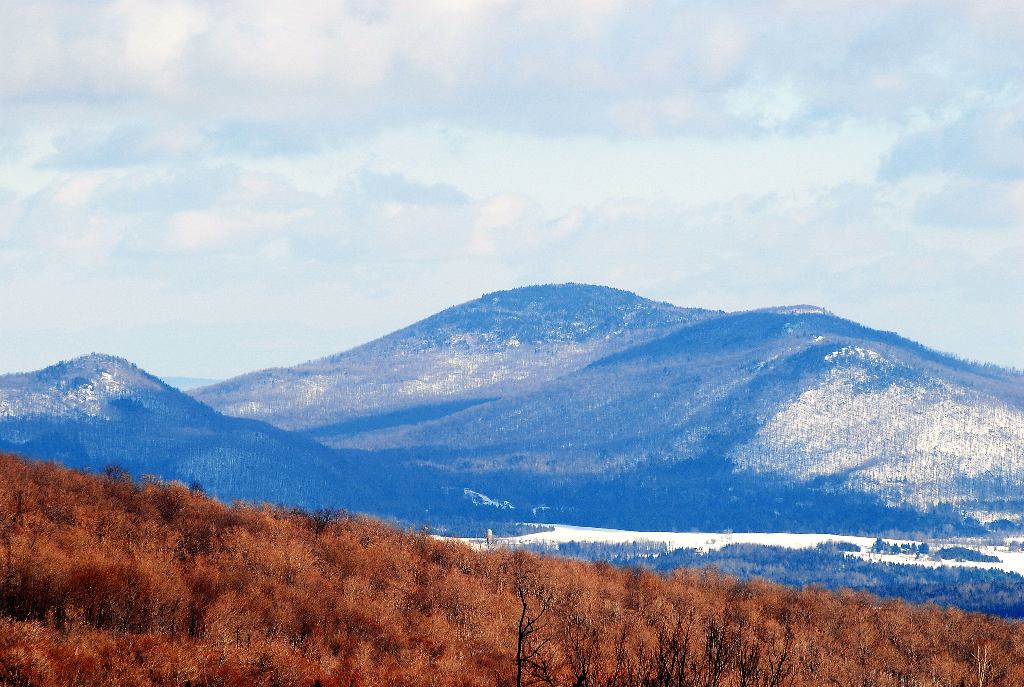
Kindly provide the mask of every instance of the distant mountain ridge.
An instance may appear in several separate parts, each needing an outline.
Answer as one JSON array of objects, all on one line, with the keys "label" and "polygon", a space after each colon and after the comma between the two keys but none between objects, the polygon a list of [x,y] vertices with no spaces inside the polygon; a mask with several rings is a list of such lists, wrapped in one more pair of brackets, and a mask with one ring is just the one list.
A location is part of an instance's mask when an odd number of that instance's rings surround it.
[{"label": "distant mountain ridge", "polygon": [[[968,363],[890,333],[871,329],[812,305],[780,306],[734,313],[675,308],[597,286],[563,285],[492,294],[443,312],[369,345],[324,360],[337,365],[372,351],[383,368],[414,358],[418,366],[403,366],[405,387],[428,388],[439,372],[459,364],[484,369],[505,354],[506,340],[599,342],[560,358],[557,367],[538,363],[515,384],[455,385],[445,391],[446,404],[373,412],[369,403],[318,427],[314,411],[298,423],[292,414],[268,411],[260,417],[281,426],[299,427],[329,446],[370,451],[400,451],[418,465],[479,475],[515,470],[556,479],[584,476],[605,481],[678,468],[681,461],[716,461],[729,466],[729,473],[755,475],[759,481],[872,494],[890,505],[926,510],[946,504],[986,520],[1024,512],[1018,493],[1024,486],[1024,377],[1011,371]],[[243,378],[203,390],[197,396],[229,413],[261,403],[259,392]],[[312,374],[323,380],[329,368],[313,364],[274,373],[276,379]],[[499,490],[489,498],[523,503],[524,495]],[[584,319],[604,325],[570,329],[565,323]],[[636,313],[641,325],[631,328],[622,313]],[[226,387],[234,392],[230,404],[217,395]],[[419,402],[436,399],[425,394],[412,397]],[[548,359],[546,348],[536,358]]]},{"label": "distant mountain ridge", "polygon": [[217,495],[340,506],[420,522],[541,520],[640,529],[908,530],[949,526],[979,528],[977,522],[1022,521],[1024,511],[1024,374],[955,359],[889,332],[874,330],[809,304],[731,313],[673,306],[605,287],[568,284],[529,287],[491,294],[451,308],[363,346],[299,366],[256,372],[191,392],[192,399],[118,358],[82,359],[28,375],[0,376],[0,448],[90,465],[127,461],[131,470],[209,482]]},{"label": "distant mountain ridge", "polygon": [[57,459],[70,466],[98,470],[113,463],[138,475],[147,474],[199,484],[225,499],[275,500],[316,505],[326,483],[337,484],[335,453],[307,439],[255,421],[223,416],[120,357],[92,353],[36,372],[0,375],[0,448],[30,456]]},{"label": "distant mountain ridge", "polygon": [[228,414],[264,420],[286,429],[311,429],[386,412],[419,408],[434,415],[448,404],[479,400],[531,388],[614,351],[653,337],[684,324],[715,316],[715,312],[654,302],[624,291],[598,286],[567,284],[528,287],[487,294],[476,300],[453,307],[379,339],[341,353],[290,368],[277,368],[248,374],[190,392],[196,398]]}]

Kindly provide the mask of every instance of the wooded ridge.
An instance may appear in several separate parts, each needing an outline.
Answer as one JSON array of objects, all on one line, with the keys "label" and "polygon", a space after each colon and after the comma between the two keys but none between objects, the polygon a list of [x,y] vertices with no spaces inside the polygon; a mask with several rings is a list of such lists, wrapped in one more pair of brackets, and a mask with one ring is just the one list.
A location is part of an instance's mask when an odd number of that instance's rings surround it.
[{"label": "wooded ridge", "polygon": [[86,685],[321,686],[380,685],[737,686],[886,685],[983,686],[1024,684],[1024,633],[1019,625],[986,616],[811,588],[798,591],[757,580],[743,582],[711,572],[681,569],[665,575],[506,551],[475,552],[464,545],[333,511],[305,512],[266,506],[225,505],[181,484],[134,480],[115,468],[97,476],[3,454],[0,458],[0,684],[27,687]]}]

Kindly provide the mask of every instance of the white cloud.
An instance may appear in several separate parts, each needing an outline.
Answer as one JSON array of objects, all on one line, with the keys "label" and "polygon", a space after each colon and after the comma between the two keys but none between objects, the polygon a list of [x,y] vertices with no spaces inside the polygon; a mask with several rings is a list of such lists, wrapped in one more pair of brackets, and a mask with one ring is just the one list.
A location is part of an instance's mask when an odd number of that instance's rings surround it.
[{"label": "white cloud", "polygon": [[952,122],[909,135],[899,142],[885,159],[881,171],[882,177],[888,179],[899,178],[918,173],[951,172],[989,179],[1005,179],[1024,178],[1024,92],[1016,102],[1005,102],[1001,99],[969,111]]},{"label": "white cloud", "polygon": [[290,233],[303,233],[306,221],[317,215],[317,206],[324,201],[298,191],[284,179],[268,174],[238,173],[231,184],[225,186],[221,195],[211,199],[208,207],[172,213],[168,219],[164,245],[173,250],[189,251],[225,247],[232,250],[247,252],[255,248],[254,240],[265,234],[286,236]]},{"label": "white cloud", "polygon": [[221,243],[228,239],[232,234],[244,232],[250,228],[245,221],[254,218],[228,217],[214,211],[189,211],[175,214],[169,221],[169,229],[166,242],[172,249],[191,250]]},{"label": "white cloud", "polygon": [[[92,328],[104,323],[117,332],[173,320],[189,321],[196,335],[235,323],[254,339],[244,344],[249,367],[283,364],[338,350],[458,300],[521,283],[570,280],[609,283],[680,304],[740,308],[787,302],[817,302],[847,315],[923,338],[926,343],[984,358],[1016,363],[1014,338],[1024,334],[1001,322],[1003,335],[969,345],[963,332],[995,327],[992,293],[1001,293],[1006,308],[1020,295],[1011,285],[1020,270],[1011,257],[1024,258],[1024,240],[1014,234],[988,234],[981,243],[973,233],[931,231],[915,224],[915,205],[929,193],[913,184],[849,184],[832,189],[742,197],[697,207],[676,202],[625,198],[578,206],[563,214],[548,214],[529,194],[509,193],[453,204],[406,203],[365,193],[360,170],[339,193],[319,196],[298,191],[277,177],[233,172],[205,202],[182,212],[159,202],[145,207],[109,204],[109,193],[126,181],[109,177],[78,205],[60,205],[53,199],[63,187],[17,202],[41,215],[44,204],[61,208],[56,217],[76,230],[28,233],[4,250],[23,250],[22,259],[0,273],[0,287],[11,297],[0,304],[0,320],[19,323],[33,349],[11,354],[30,357],[56,321],[75,339],[101,342]],[[933,323],[945,321],[950,307],[957,307],[959,327],[944,330]],[[246,369],[225,348],[221,364],[232,373]],[[153,360],[184,360],[179,354],[153,345]],[[277,334],[285,324],[312,337],[283,340]],[[365,322],[338,316],[337,305],[355,308]],[[265,334],[253,333],[256,321],[265,323]]]},{"label": "white cloud", "polygon": [[801,112],[805,105],[803,98],[791,80],[786,79],[775,83],[760,83],[756,81],[748,82],[726,93],[724,98],[726,110],[737,117],[753,121],[766,130],[774,130],[791,121]]},{"label": "white cloud", "polygon": [[91,199],[97,189],[104,180],[103,176],[98,174],[81,174],[68,177],[60,182],[53,195],[53,199],[58,205],[81,206]]},{"label": "white cloud", "polygon": [[456,205],[468,202],[470,198],[457,188],[449,184],[420,184],[396,173],[383,174],[364,169],[360,178],[362,189],[370,198],[381,200],[418,205]]},{"label": "white cloud", "polygon": [[31,112],[58,103],[73,104],[95,114],[126,110],[146,117],[169,111],[188,118],[246,119],[258,111],[263,118],[339,120],[366,127],[442,118],[470,125],[563,133],[574,131],[647,135],[647,127],[635,125],[638,116],[659,132],[721,133],[763,127],[762,115],[727,111],[723,98],[741,84],[787,85],[806,105],[797,124],[839,123],[852,116],[900,123],[908,108],[943,107],[960,102],[968,90],[1020,79],[1021,44],[994,7],[981,11],[969,3],[802,4],[645,3],[510,3],[389,0],[377,3],[315,1],[299,5],[259,0],[209,4],[198,0],[119,0],[85,4],[58,0],[8,4],[0,34],[0,97]]},{"label": "white cloud", "polygon": [[708,27],[702,42],[702,60],[705,71],[711,80],[722,80],[739,66],[745,54],[747,46],[747,35],[743,28],[734,20],[724,18]]},{"label": "white cloud", "polygon": [[171,124],[164,127],[121,127],[111,131],[93,131],[74,129],[63,134],[54,141],[55,152],[39,162],[40,167],[62,169],[80,169],[122,167],[151,163],[172,161],[196,156],[209,146],[204,134],[193,127],[181,124]]},{"label": "white cloud", "polygon": [[916,219],[926,224],[955,227],[1013,227],[1024,231],[1024,180],[1013,182],[995,182],[958,179],[947,184],[938,191],[920,198],[917,206]]}]

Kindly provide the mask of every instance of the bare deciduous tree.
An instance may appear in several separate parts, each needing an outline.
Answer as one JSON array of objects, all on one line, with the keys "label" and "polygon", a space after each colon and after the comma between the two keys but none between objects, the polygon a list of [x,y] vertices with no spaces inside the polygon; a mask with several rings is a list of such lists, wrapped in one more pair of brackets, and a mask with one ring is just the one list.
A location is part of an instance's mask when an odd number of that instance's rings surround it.
[{"label": "bare deciduous tree", "polygon": [[521,608],[517,625],[516,668],[516,687],[533,684],[555,685],[552,667],[546,655],[546,649],[551,640],[547,635],[548,625],[545,618],[551,607],[554,595],[541,581],[531,556],[521,551],[515,551],[512,556],[513,589]]}]

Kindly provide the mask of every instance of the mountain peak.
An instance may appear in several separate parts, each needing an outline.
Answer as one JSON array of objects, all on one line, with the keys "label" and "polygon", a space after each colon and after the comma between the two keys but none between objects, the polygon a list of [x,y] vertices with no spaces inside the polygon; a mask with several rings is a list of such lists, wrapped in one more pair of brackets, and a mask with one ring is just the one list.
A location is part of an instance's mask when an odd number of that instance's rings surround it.
[{"label": "mountain peak", "polygon": [[807,314],[830,315],[835,315],[831,311],[823,307],[809,304],[799,304],[795,305],[786,305],[761,308],[751,311],[756,312],[788,315],[803,315]]},{"label": "mountain peak", "polygon": [[515,340],[523,343],[580,342],[619,336],[626,332],[669,327],[688,323],[705,315],[708,311],[680,307],[647,299],[628,291],[605,286],[574,283],[533,285],[487,293],[479,298],[446,309],[401,331],[427,333],[439,345],[453,332],[463,335],[471,333],[498,340]]},{"label": "mountain peak", "polygon": [[63,365],[75,367],[124,368],[140,369],[138,367],[125,358],[111,354],[96,352],[87,354],[58,363],[57,365]]},{"label": "mountain peak", "polygon": [[110,402],[131,398],[137,399],[171,391],[170,387],[124,358],[100,353],[90,354],[60,362],[38,371],[0,376],[0,416],[9,417],[44,415],[66,416],[70,415],[107,416]]},{"label": "mountain peak", "polygon": [[51,379],[60,378],[94,380],[100,378],[117,378],[123,384],[133,383],[148,386],[158,385],[163,386],[162,382],[125,358],[109,354],[93,352],[79,357],[59,362],[35,373],[41,377]]},{"label": "mountain peak", "polygon": [[656,302],[624,290],[588,284],[566,283],[535,285],[493,292],[451,307],[360,347],[298,366],[255,373],[191,392],[197,398],[228,414],[267,420],[286,428],[323,426],[366,414],[483,398],[524,390],[581,367],[602,356],[720,313]]},{"label": "mountain peak", "polygon": [[482,295],[478,300],[483,301],[520,301],[536,299],[587,298],[598,296],[613,296],[638,301],[648,300],[632,292],[608,286],[575,282],[534,284],[489,292]]}]

